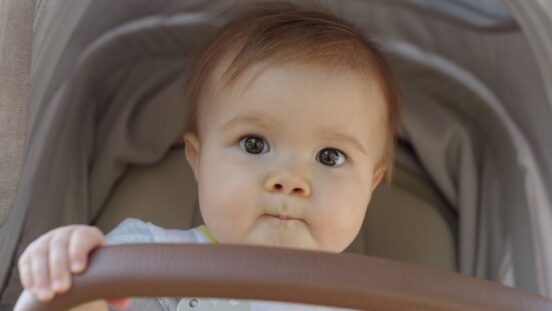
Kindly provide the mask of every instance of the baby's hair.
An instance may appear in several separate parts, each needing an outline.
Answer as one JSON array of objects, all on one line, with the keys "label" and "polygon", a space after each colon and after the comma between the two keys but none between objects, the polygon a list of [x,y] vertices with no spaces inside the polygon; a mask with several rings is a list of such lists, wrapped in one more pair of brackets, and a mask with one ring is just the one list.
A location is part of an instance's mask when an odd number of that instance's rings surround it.
[{"label": "baby's hair", "polygon": [[189,74],[186,89],[187,118],[186,123],[186,132],[198,133],[197,118],[198,106],[206,90],[213,86],[209,82],[215,71],[222,63],[227,64],[223,70],[221,88],[229,86],[248,69],[257,64],[268,61],[273,64],[280,64],[297,62],[305,64],[312,64],[330,68],[350,70],[364,75],[369,79],[375,78],[379,85],[386,103],[387,121],[386,139],[382,160],[386,167],[385,180],[390,183],[394,159],[395,138],[398,130],[401,107],[399,91],[390,67],[376,44],[353,26],[337,17],[329,11],[319,7],[313,9],[286,2],[266,3],[261,2],[233,12],[231,20],[223,26],[217,34],[209,40],[200,52]]}]

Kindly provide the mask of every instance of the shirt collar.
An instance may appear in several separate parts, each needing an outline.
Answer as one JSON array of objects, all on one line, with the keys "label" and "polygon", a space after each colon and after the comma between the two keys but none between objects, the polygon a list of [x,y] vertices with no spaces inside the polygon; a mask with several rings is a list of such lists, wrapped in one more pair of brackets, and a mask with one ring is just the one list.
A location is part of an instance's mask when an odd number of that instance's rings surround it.
[{"label": "shirt collar", "polygon": [[197,227],[197,228],[202,235],[212,244],[216,244],[218,243],[216,240],[204,224],[201,225]]}]

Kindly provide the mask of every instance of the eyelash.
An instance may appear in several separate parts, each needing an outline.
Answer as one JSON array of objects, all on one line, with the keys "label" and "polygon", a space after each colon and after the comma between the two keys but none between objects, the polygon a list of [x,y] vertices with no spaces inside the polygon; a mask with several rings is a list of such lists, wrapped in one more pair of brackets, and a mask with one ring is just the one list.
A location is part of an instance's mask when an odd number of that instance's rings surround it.
[{"label": "eyelash", "polygon": [[[266,152],[270,151],[270,145],[265,138],[259,135],[253,134],[245,134],[247,135],[243,135],[238,139],[237,143],[243,151],[249,154],[259,154],[263,152],[255,153],[251,153],[246,150],[243,149],[245,149],[244,145],[245,141],[242,145],[242,141],[243,141],[248,138],[257,138],[262,140],[266,145],[268,149]],[[338,167],[346,163],[350,162],[350,159],[347,153],[346,153],[340,149],[333,147],[323,147],[316,155],[316,159],[319,160],[320,154],[320,152],[326,149],[332,149],[343,155],[344,159],[342,163],[340,165],[336,166],[328,166],[331,167]],[[321,164],[325,165],[326,164],[321,163]]]}]

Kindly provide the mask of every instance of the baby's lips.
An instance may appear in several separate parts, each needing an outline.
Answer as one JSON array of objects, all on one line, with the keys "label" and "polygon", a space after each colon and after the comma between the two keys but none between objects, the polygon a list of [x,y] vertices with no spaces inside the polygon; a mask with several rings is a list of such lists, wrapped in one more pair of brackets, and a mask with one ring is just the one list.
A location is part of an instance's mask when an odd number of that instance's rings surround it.
[{"label": "baby's lips", "polygon": [[274,214],[268,213],[263,215],[270,218],[268,219],[272,219],[276,221],[281,221],[287,223],[291,223],[297,221],[301,222],[305,224],[306,224],[306,222],[303,218],[297,217],[292,216],[283,214]]},{"label": "baby's lips", "polygon": [[275,217],[282,220],[302,220],[299,218],[287,215],[273,214],[267,214],[270,216]]}]

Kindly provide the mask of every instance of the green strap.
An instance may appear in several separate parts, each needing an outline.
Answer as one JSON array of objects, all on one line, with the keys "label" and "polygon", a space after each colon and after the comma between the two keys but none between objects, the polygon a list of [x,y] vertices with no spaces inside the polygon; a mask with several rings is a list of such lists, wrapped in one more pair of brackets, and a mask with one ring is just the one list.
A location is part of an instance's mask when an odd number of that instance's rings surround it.
[{"label": "green strap", "polygon": [[204,224],[203,224],[199,226],[198,229],[208,240],[211,244],[216,244],[218,243],[214,237],[212,235]]}]

